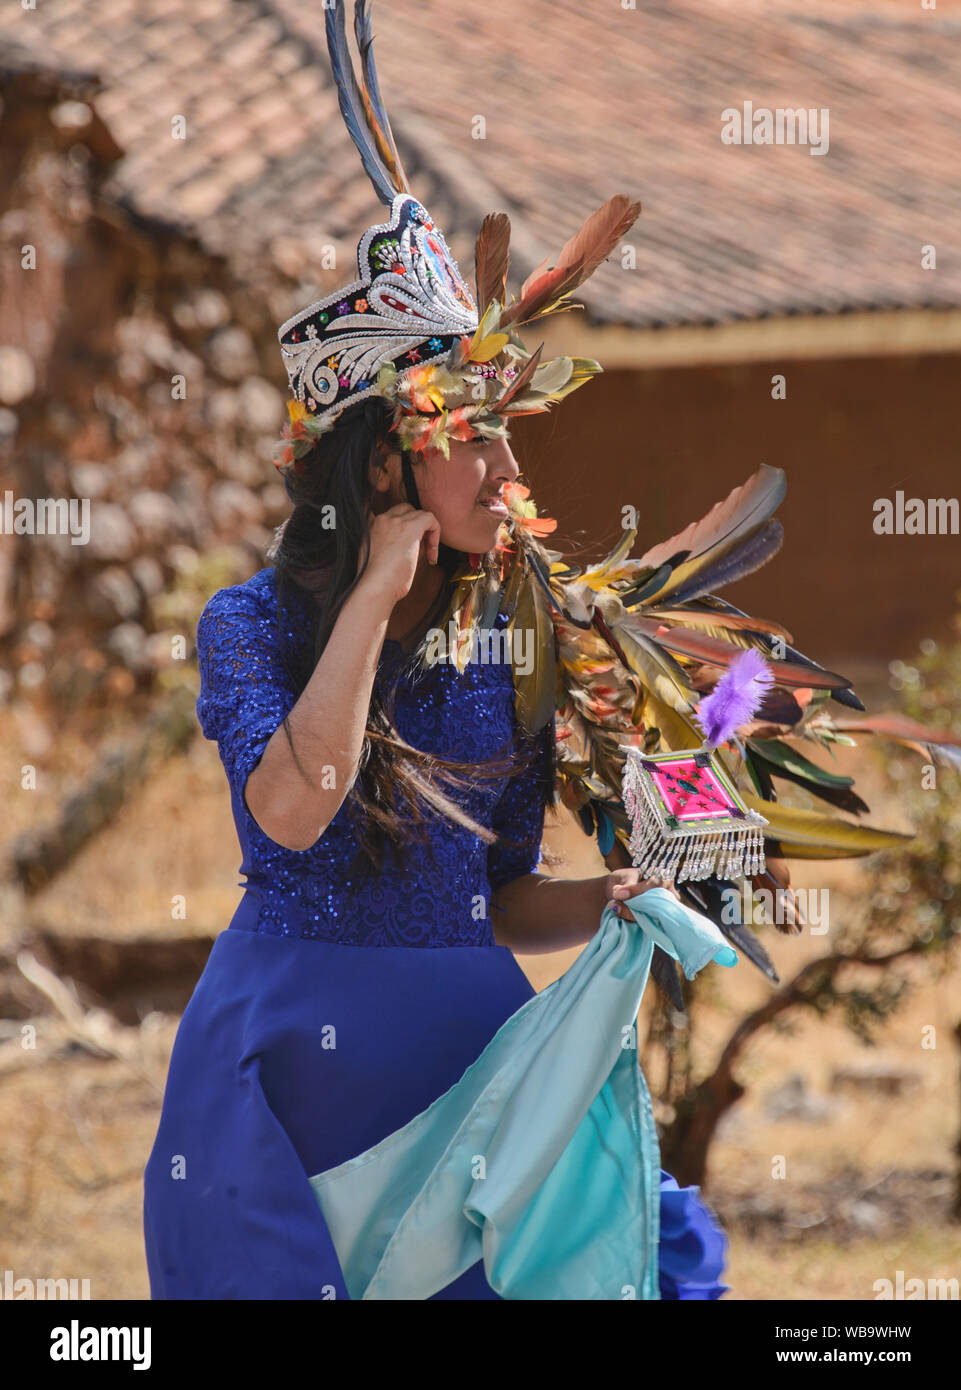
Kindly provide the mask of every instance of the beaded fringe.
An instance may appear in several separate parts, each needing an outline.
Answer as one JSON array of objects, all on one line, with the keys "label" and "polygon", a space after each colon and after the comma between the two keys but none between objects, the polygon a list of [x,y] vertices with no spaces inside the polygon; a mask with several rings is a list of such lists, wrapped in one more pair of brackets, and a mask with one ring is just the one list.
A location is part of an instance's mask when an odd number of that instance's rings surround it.
[{"label": "beaded fringe", "polygon": [[711,821],[698,827],[668,827],[664,822],[662,810],[651,796],[633,759],[628,758],[625,768],[622,793],[624,803],[633,821],[629,844],[633,862],[645,878],[660,877],[678,882],[704,879],[708,877],[732,878],[764,872],[765,864],[763,834],[764,819],[749,809],[745,814],[746,823],[721,826]]}]

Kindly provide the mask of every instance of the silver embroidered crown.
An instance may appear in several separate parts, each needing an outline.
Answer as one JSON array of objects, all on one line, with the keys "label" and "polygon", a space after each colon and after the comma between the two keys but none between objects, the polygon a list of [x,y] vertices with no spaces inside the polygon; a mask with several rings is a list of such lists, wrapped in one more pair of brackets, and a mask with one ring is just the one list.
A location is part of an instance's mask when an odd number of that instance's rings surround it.
[{"label": "silver embroidered crown", "polygon": [[329,423],[343,408],[374,392],[377,371],[386,361],[394,364],[398,373],[446,359],[459,337],[473,335],[478,327],[477,307],[441,232],[423,205],[410,194],[399,194],[393,198],[389,221],[368,228],[357,247],[358,280],[292,316],[278,331],[292,394],[315,416],[317,425]]}]

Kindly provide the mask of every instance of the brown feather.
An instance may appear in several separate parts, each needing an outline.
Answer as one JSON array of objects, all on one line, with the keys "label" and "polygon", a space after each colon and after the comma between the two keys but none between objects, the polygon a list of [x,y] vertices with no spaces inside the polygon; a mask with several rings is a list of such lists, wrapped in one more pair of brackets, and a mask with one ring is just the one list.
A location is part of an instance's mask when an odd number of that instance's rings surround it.
[{"label": "brown feather", "polygon": [[525,365],[525,366],[502,396],[491,407],[492,412],[496,414],[503,413],[504,409],[527,385],[539,364],[544,345],[541,344]]},{"label": "brown feather", "polygon": [[482,313],[493,299],[504,304],[507,296],[507,280],[510,263],[510,222],[506,213],[487,213],[482,223],[475,245],[475,280],[478,310]]},{"label": "brown feather", "polygon": [[859,718],[851,716],[832,717],[834,728],[851,733],[868,732],[918,746],[943,743],[952,746],[961,746],[961,737],[950,730],[934,726],[928,727],[897,712],[883,712],[876,715]]},{"label": "brown feather", "polygon": [[558,268],[576,268],[583,265],[588,276],[604,260],[618,240],[635,222],[641,211],[641,202],[633,201],[618,193],[588,218],[579,231],[566,242],[559,255],[557,263]]},{"label": "brown feather", "polygon": [[540,586],[528,568],[518,594],[516,609],[509,625],[512,642],[515,629],[531,631],[533,646],[533,669],[528,673],[519,670],[515,671],[515,707],[519,723],[528,733],[536,733],[551,717],[555,709],[556,689],[556,660],[555,635],[550,606]]},{"label": "brown feather", "polygon": [[550,266],[550,260],[549,256],[545,256],[544,258],[527,277],[522,285],[520,296],[521,300],[528,293],[533,285]]},{"label": "brown feather", "polygon": [[790,632],[782,625],[771,620],[692,608],[677,609],[645,606],[643,610],[644,615],[675,625],[679,625],[707,632],[711,635],[714,629],[730,629],[748,641],[752,635],[758,632],[780,637],[789,645],[793,644],[793,638]]},{"label": "brown feather", "polygon": [[783,500],[786,484],[784,471],[763,465],[742,485],[736,488],[704,516],[668,540],[652,548],[637,562],[640,567],[657,567],[682,552],[687,552],[689,558],[675,568],[672,587],[676,587],[689,570],[694,571],[696,560],[710,553],[715,556],[723,553],[766,522]]},{"label": "brown feather", "polygon": [[[624,627],[635,630],[638,636],[646,636],[669,651],[704,662],[726,667],[743,648],[728,641],[722,641],[690,628],[676,629],[659,624],[656,619],[635,614],[624,620]],[[846,688],[850,683],[845,677],[818,667],[768,658],[769,666],[779,684],[823,689]]]},{"label": "brown feather", "polygon": [[625,195],[616,195],[589,217],[580,229],[563,247],[554,267],[541,273],[539,268],[524,282],[519,300],[502,314],[501,327],[525,322],[545,312],[589,277],[636,220],[641,210],[640,202],[631,202]]}]

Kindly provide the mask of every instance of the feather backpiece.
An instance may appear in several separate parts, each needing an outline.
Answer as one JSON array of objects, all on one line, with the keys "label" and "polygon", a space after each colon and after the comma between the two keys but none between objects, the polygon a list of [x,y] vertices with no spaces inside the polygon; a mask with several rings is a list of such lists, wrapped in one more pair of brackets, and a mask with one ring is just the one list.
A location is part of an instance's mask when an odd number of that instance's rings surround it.
[{"label": "feather backpiece", "polygon": [[[709,591],[678,600],[693,578],[727,572],[767,531],[786,490],[782,471],[765,466],[697,521],[636,559],[631,557],[637,533],[628,531],[605,558],[582,569],[536,536],[536,508],[525,500],[511,516],[498,584],[488,595],[485,621],[499,608],[538,633],[541,670],[534,683],[515,677],[517,719],[528,730],[543,722],[553,661],[557,802],[574,814],[610,868],[630,865],[632,820],[625,802],[625,778],[629,757],[653,758],[696,748],[706,737],[720,746],[713,756],[732,791],[763,825],[764,868],[747,856],[739,876],[733,873],[736,856],[716,854],[711,876],[678,883],[681,899],[706,914],[769,978],[777,978],[766,952],[744,924],[723,907],[728,898],[740,900],[744,883],[792,898],[787,860],[863,856],[902,844],[911,837],[864,824],[859,818],[868,807],[851,791],[851,779],[834,775],[798,751],[798,744],[827,749],[855,732],[892,737],[919,751],[935,749],[941,762],[958,762],[961,738],[889,715],[862,719],[828,714],[829,703],[863,709],[847,678],[820,665],[791,646],[786,628],[768,619],[753,618]],[[778,781],[785,781],[828,810],[782,805],[776,799]],[[739,689],[743,674],[754,709],[731,703],[724,690]],[[791,934],[799,930],[794,914],[777,927]],[[548,613],[554,634],[553,654],[545,637]],[[730,687],[722,685],[733,667],[740,674]],[[740,735],[736,751],[725,746],[735,731]]]}]

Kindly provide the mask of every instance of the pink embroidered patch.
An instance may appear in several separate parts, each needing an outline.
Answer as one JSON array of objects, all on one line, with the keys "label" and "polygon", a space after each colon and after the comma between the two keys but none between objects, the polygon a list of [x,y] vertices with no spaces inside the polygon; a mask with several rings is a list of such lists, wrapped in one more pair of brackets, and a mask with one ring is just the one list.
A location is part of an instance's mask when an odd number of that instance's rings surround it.
[{"label": "pink embroidered patch", "polygon": [[658,762],[651,775],[668,815],[672,815],[682,822],[694,822],[732,812],[732,801],[711,766],[698,767],[691,757],[680,757],[675,760]]}]

